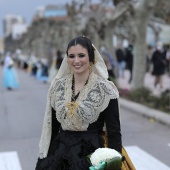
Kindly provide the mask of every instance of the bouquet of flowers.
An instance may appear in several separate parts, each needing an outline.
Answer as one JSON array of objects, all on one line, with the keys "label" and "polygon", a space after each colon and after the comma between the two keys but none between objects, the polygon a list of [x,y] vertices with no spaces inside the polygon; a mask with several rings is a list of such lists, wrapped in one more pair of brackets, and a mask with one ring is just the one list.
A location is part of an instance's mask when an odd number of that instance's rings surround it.
[{"label": "bouquet of flowers", "polygon": [[90,155],[87,156],[87,160],[93,165],[89,167],[89,170],[119,170],[121,169],[123,156],[120,153],[113,149],[107,148],[98,148],[95,152]]}]

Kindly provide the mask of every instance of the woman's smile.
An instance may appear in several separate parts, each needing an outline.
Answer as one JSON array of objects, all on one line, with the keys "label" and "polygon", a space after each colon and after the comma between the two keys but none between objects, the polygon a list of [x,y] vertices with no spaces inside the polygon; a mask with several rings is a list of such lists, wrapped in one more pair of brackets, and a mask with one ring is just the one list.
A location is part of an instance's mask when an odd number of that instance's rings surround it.
[{"label": "woman's smile", "polygon": [[72,69],[73,74],[89,74],[89,58],[87,49],[80,45],[77,45],[70,47],[68,51],[68,63],[70,67],[71,71]]},{"label": "woman's smile", "polygon": [[72,65],[77,69],[78,69],[82,67],[82,65]]}]

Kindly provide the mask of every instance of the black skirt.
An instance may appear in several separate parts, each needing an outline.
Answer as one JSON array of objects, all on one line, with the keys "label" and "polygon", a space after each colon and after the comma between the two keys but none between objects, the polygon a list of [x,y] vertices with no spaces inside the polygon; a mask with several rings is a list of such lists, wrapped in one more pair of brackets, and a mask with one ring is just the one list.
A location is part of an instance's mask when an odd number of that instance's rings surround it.
[{"label": "black skirt", "polygon": [[90,154],[96,150],[98,148],[103,147],[104,143],[104,141],[102,137],[102,132],[98,130],[82,131],[84,132],[78,131],[66,131],[60,130],[60,134],[59,132],[56,137],[51,142],[49,150],[48,155],[46,158],[42,159],[38,159],[36,167],[36,170],[89,170],[90,165],[86,159],[86,156]]}]

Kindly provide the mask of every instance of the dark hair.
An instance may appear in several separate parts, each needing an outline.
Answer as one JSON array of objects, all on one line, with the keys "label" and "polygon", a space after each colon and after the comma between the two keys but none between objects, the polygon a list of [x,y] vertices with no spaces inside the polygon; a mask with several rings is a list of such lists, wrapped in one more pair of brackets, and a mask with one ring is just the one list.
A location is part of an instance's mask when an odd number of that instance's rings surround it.
[{"label": "dark hair", "polygon": [[92,42],[86,37],[82,36],[78,36],[80,37],[77,37],[71,40],[68,45],[67,48],[66,53],[68,57],[68,52],[69,48],[78,44],[82,46],[86,49],[87,49],[89,57],[89,61],[94,63],[95,62],[94,51],[95,50],[93,46],[92,47]]}]

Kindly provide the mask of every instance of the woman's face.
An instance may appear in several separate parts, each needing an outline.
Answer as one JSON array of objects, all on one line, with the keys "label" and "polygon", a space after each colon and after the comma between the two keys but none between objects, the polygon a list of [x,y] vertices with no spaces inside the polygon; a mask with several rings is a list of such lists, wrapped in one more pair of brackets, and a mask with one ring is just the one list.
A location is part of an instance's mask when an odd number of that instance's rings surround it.
[{"label": "woman's face", "polygon": [[71,46],[68,50],[68,63],[74,75],[75,74],[81,74],[88,73],[89,71],[89,65],[90,65],[88,52],[87,49],[82,46],[78,44],[75,46]]}]

